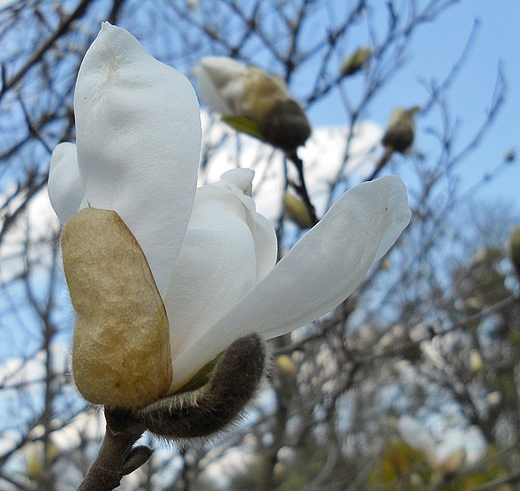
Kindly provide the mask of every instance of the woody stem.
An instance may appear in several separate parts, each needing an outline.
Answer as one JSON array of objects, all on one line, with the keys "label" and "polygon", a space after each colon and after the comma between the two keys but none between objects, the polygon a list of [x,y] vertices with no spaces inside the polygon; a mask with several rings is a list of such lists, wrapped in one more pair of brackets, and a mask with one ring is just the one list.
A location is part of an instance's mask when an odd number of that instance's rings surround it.
[{"label": "woody stem", "polygon": [[113,408],[105,408],[105,415],[107,422],[105,435],[100,449],[96,458],[77,491],[110,491],[118,487],[124,475],[131,473],[146,462],[154,451],[147,446],[133,446],[143,433],[145,429],[142,425],[136,424],[131,418],[130,413]]}]

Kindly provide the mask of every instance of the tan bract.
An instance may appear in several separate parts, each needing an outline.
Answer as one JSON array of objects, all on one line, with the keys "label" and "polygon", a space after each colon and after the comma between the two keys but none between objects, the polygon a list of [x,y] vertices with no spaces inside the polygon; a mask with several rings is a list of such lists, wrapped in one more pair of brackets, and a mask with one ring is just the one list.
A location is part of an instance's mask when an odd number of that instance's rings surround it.
[{"label": "tan bract", "polygon": [[64,228],[61,240],[65,273],[72,302],[77,314],[73,343],[73,373],[78,390],[90,403],[124,407],[142,407],[166,395],[172,379],[172,367],[169,338],[169,326],[165,309],[144,253],[131,231],[115,211],[87,208],[72,217]]}]

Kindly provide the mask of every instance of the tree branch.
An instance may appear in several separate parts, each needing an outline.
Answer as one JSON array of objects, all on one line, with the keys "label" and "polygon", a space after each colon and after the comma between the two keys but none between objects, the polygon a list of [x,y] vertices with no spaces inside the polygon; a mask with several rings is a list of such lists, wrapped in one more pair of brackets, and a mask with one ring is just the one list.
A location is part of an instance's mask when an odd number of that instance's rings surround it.
[{"label": "tree branch", "polygon": [[126,415],[129,413],[120,412],[116,409],[105,408],[105,415],[107,422],[105,435],[97,457],[77,491],[110,491],[118,487],[123,476],[129,474],[148,461],[153,452],[149,447],[143,446],[132,447],[145,431],[145,426],[136,423]]}]

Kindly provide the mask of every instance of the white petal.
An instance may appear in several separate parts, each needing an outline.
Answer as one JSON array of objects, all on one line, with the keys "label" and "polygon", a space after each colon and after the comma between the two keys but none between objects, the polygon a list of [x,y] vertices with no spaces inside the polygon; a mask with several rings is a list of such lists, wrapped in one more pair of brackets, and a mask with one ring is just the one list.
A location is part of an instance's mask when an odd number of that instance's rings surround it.
[{"label": "white petal", "polygon": [[193,71],[199,80],[199,90],[201,99],[214,111],[226,116],[232,116],[237,115],[236,110],[244,96],[245,89],[242,77],[247,73],[247,67],[232,59],[224,57],[204,57]]},{"label": "white petal", "polygon": [[[208,330],[223,316],[253,287],[259,278],[259,269],[264,270],[270,255],[270,267],[273,267],[276,257],[276,238],[272,226],[249,206],[252,199],[230,190],[225,185],[203,186],[197,190],[194,207],[187,233],[173,273],[172,282],[164,300],[170,323],[170,339],[174,364],[174,378],[172,390],[179,388],[194,372],[178,372],[174,360],[185,351],[195,349]],[[271,242],[258,260],[259,243],[263,246],[269,243],[270,238]],[[204,361],[196,354],[193,363],[197,366]]]},{"label": "white petal", "polygon": [[246,294],[255,285],[256,275],[255,250],[252,236],[246,223],[243,208],[231,193],[213,186],[206,186],[197,190],[193,212],[183,245],[173,272],[172,280],[165,299],[171,330],[172,355],[174,358],[197,340],[206,329],[210,327]]},{"label": "white petal", "polygon": [[192,86],[182,74],[154,59],[127,31],[104,23],[98,36],[86,54],[79,72],[75,95],[78,160],[86,191],[82,207],[89,206],[116,210],[136,237],[144,251],[161,294],[166,293],[174,263],[180,248],[190,215],[195,190],[201,138],[199,108]]},{"label": "white petal", "polygon": [[441,442],[436,446],[435,453],[437,462],[442,463],[446,462],[457,453],[460,455],[460,451],[464,449],[464,453],[463,457],[465,458],[465,440],[467,437],[463,431],[459,428],[450,428],[443,433]]},{"label": "white petal", "polygon": [[374,261],[383,253],[383,246],[387,248],[392,245],[409,222],[410,217],[405,186],[401,180],[394,176],[388,176],[355,187],[342,197],[316,226],[307,233],[261,282],[257,285],[197,343],[197,350],[188,350],[174,363],[174,371],[183,372],[186,366],[193,366],[201,356],[207,360],[219,353],[234,340],[251,332],[256,332],[268,338],[277,336],[299,327],[327,313],[350,295],[362,280]]},{"label": "white petal", "polygon": [[415,419],[409,416],[402,416],[398,422],[398,430],[401,437],[409,446],[417,450],[428,451],[433,455],[436,449],[436,443],[426,427]]},{"label": "white petal", "polygon": [[276,261],[277,255],[277,241],[274,229],[270,221],[262,215],[256,212],[256,205],[254,201],[251,197],[252,189],[252,183],[254,176],[254,170],[243,168],[239,169],[233,169],[226,172],[221,176],[221,181],[215,185],[231,190],[247,210],[246,219],[254,240],[256,259],[256,267],[257,275],[256,282],[260,281],[273,267]]},{"label": "white petal", "polygon": [[79,170],[77,158],[76,146],[71,143],[61,143],[53,151],[50,164],[48,184],[48,192],[51,203],[61,223],[64,224],[78,211],[85,193]]}]

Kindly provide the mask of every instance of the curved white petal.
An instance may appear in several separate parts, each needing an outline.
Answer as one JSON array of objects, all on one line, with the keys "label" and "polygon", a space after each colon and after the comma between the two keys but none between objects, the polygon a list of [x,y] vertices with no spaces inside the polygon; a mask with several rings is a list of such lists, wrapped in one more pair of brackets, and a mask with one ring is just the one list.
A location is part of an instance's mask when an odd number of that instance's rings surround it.
[{"label": "curved white petal", "polygon": [[246,216],[246,220],[254,240],[256,259],[256,267],[257,275],[256,282],[260,281],[274,266],[277,258],[277,241],[274,229],[270,221],[262,215],[256,212],[256,205],[254,201],[251,197],[254,172],[252,169],[241,168],[227,171],[221,176],[221,180],[217,185],[233,192],[236,197],[240,200],[247,211]]},{"label": "curved white petal", "polygon": [[383,247],[387,248],[392,245],[409,222],[410,217],[405,186],[401,180],[394,176],[388,176],[358,186],[349,191],[334,205],[320,222],[304,236],[262,281],[255,286],[238,304],[213,326],[197,344],[196,353],[190,348],[174,362],[174,377],[192,372],[200,365],[223,350],[234,340],[251,332],[256,332],[268,338],[277,336],[299,327],[327,313],[350,295],[362,280],[373,263],[383,252]]},{"label": "curved white petal", "polygon": [[165,293],[169,283],[174,262],[180,249],[191,211],[196,183],[201,137],[199,108],[192,86],[182,74],[156,60],[148,54],[135,38],[125,30],[104,23],[98,36],[86,54],[79,72],[74,101],[76,120],[78,161],[86,192],[82,205],[115,210],[129,227],[143,248],[161,294]]},{"label": "curved white petal", "polygon": [[238,115],[236,111],[238,102],[243,99],[245,87],[242,77],[246,74],[248,70],[246,66],[232,59],[224,57],[204,57],[194,69],[194,73],[199,80],[199,92],[202,99],[212,110],[226,116],[233,116]]},{"label": "curved white petal", "polygon": [[[249,206],[252,200],[237,189],[231,190],[222,182],[217,185],[197,188],[195,203],[186,236],[174,270],[170,287],[164,299],[170,324],[170,340],[173,360],[189,349],[195,349],[211,327],[235,305],[259,280],[259,269],[263,275],[269,256],[272,269],[276,256],[276,239],[272,225]],[[175,364],[172,391],[184,383],[177,376]],[[196,354],[196,363],[202,359]],[[254,173],[250,172],[249,185]],[[267,244],[266,251],[260,250]]]},{"label": "curved white petal", "polygon": [[85,194],[83,183],[79,171],[77,158],[76,145],[69,143],[61,143],[53,151],[50,164],[48,184],[48,192],[51,203],[61,223],[64,224],[78,211]]}]

